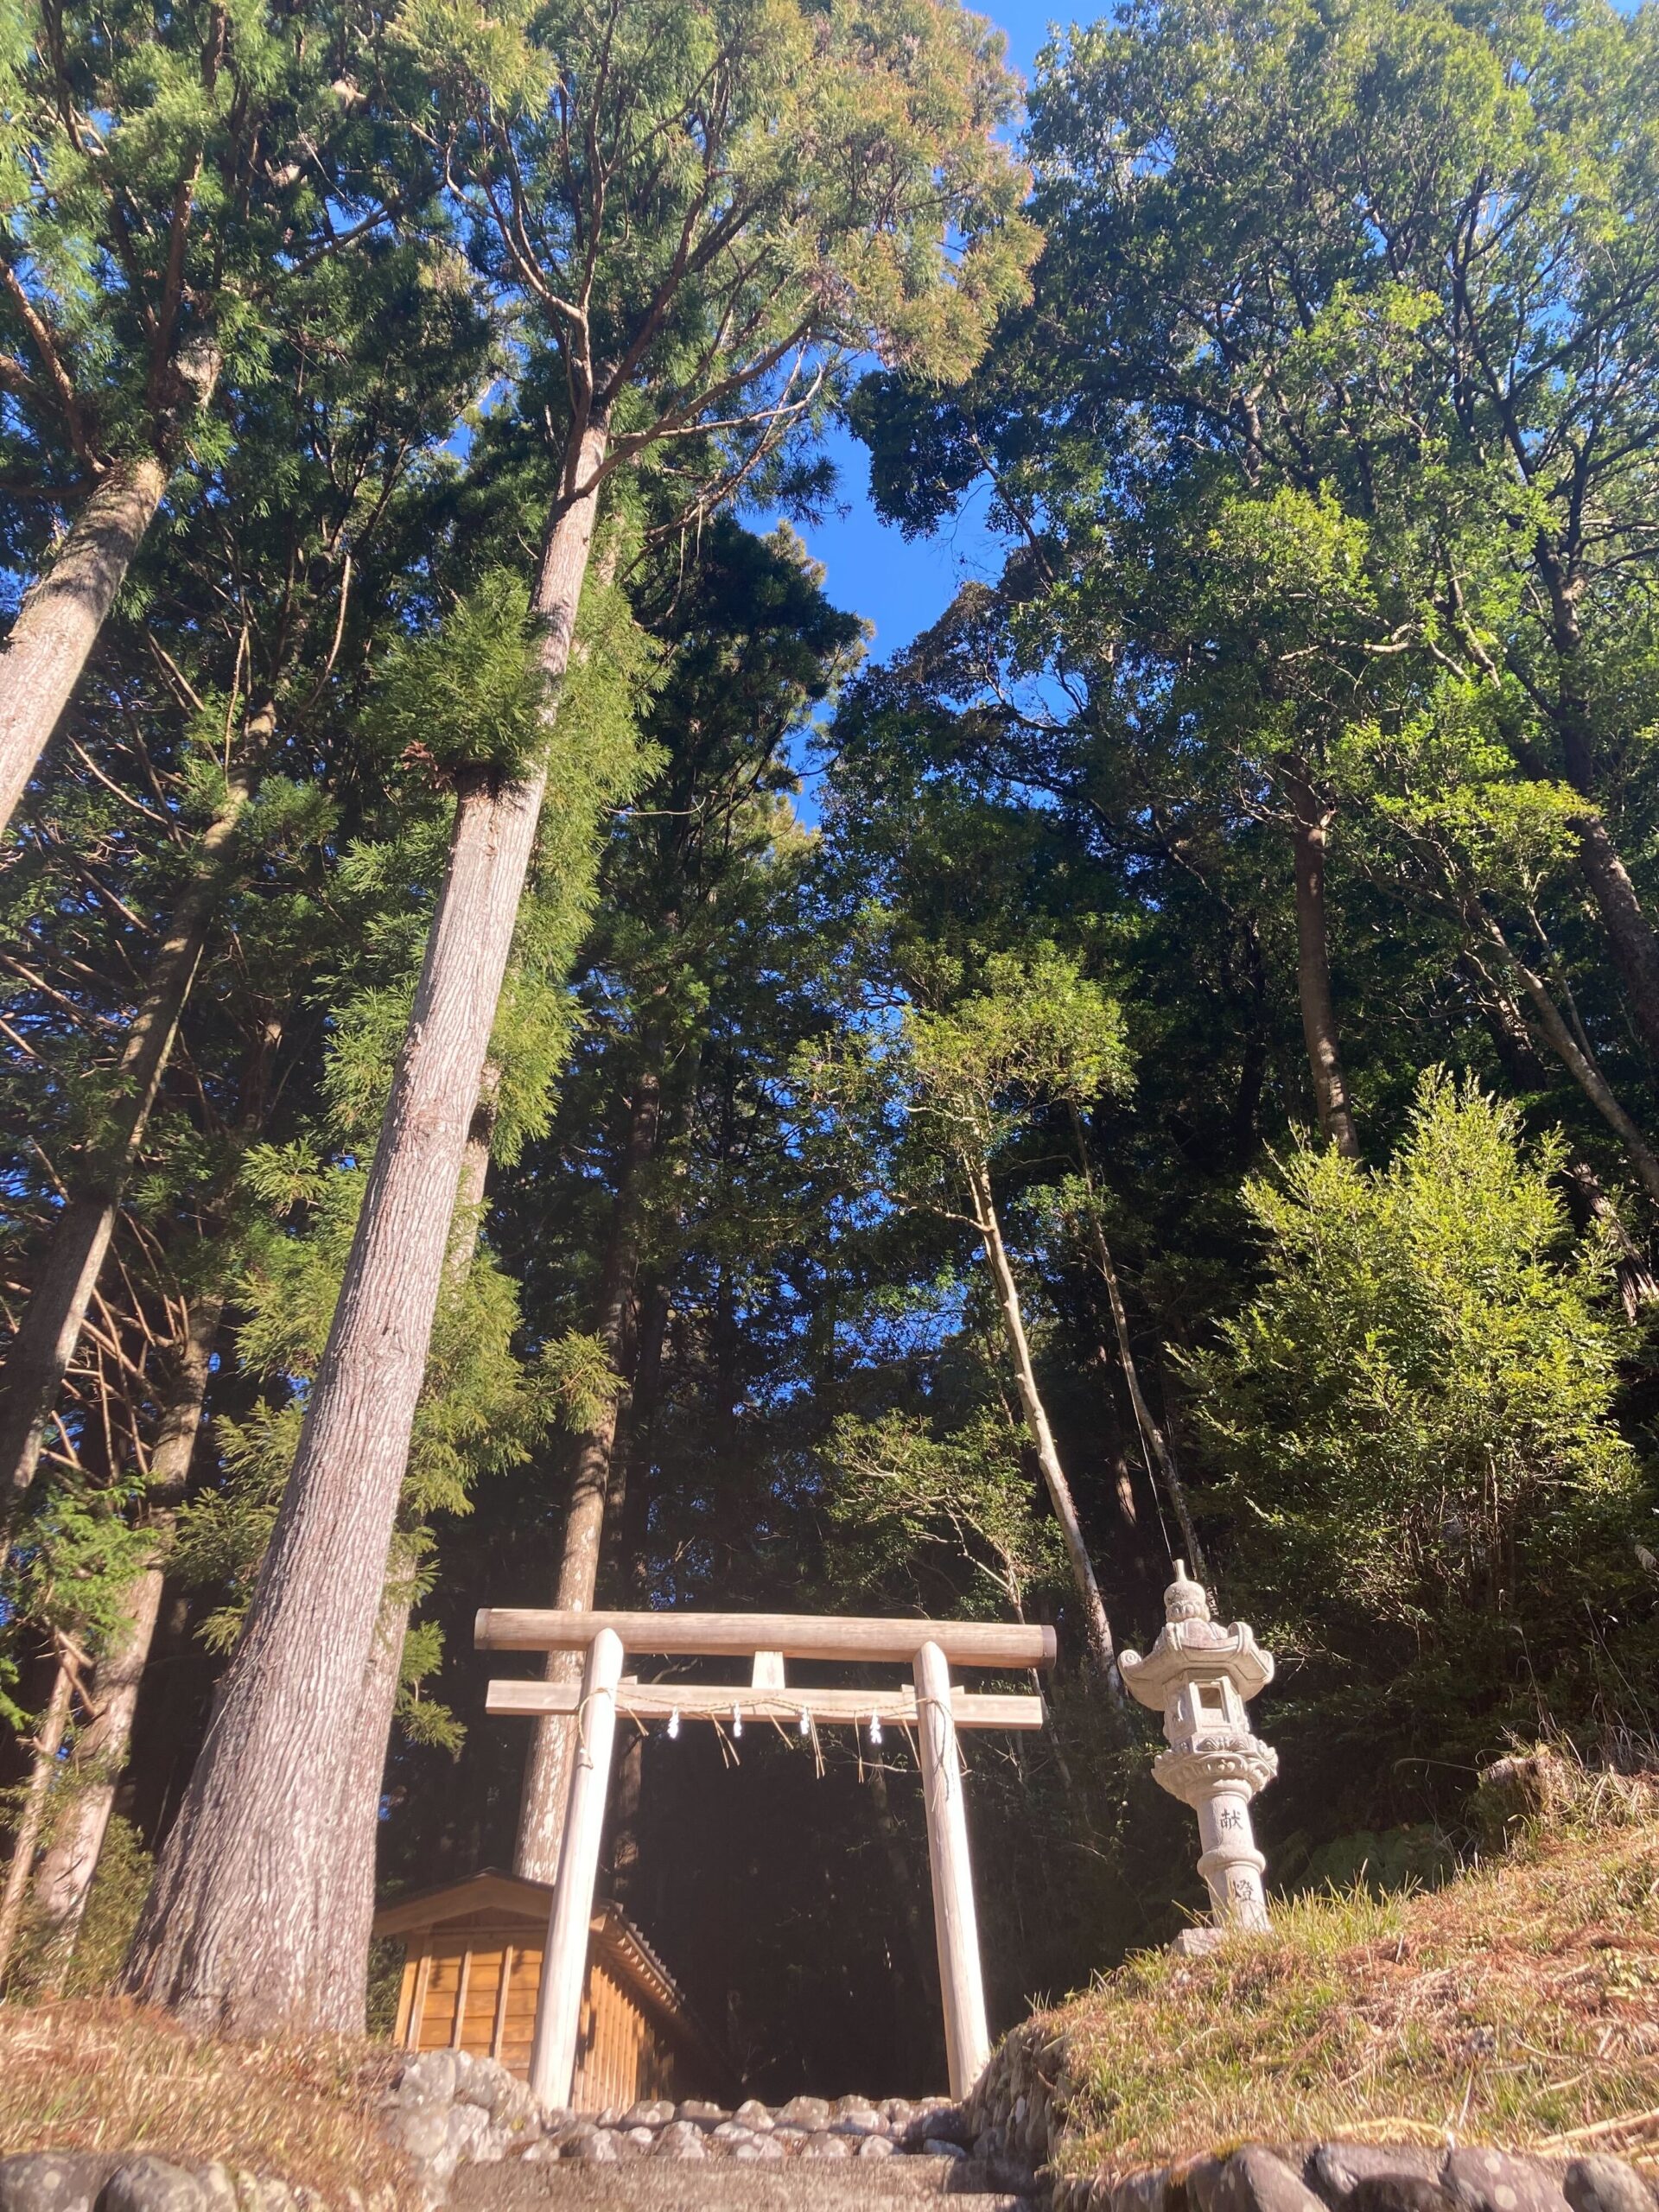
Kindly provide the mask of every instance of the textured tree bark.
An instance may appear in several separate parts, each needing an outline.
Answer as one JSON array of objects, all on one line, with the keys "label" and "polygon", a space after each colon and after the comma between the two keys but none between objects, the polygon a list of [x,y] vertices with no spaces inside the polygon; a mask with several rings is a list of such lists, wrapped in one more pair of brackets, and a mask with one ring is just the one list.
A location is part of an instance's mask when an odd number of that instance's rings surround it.
[{"label": "textured tree bark", "polygon": [[[137,1931],[125,1979],[133,1994],[241,2032],[289,2024],[349,2031],[359,2018],[352,1989],[342,1986],[332,1904],[362,1839],[352,1807],[354,1726],[378,1630],[415,1410],[445,1266],[463,1160],[539,815],[545,772],[509,780],[476,771],[460,790],[445,876],[337,1306],[251,1611]],[[568,457],[563,492],[549,531],[536,597],[550,721],[569,654],[592,540],[604,431],[592,424]]]},{"label": "textured tree bark", "polygon": [[1001,1235],[988,1174],[982,1161],[968,1161],[965,1166],[976,1224],[992,1272],[1026,1423],[1034,1446],[1050,1501],[1060,1527],[1083,1608],[1090,1659],[1120,1708],[1126,1702],[1117,1667],[1114,1638],[1069,1484],[1060,1459],[1039,1390],[1025,1327],[1018,1288]]},{"label": "textured tree bark", "polygon": [[[636,1079],[613,1210],[601,1288],[600,1336],[613,1369],[626,1381],[635,1330],[643,1172],[654,1149],[660,1113],[660,1083],[655,1066],[647,1065]],[[553,1604],[558,1610],[588,1610],[593,1605],[622,1403],[620,1392],[576,1442],[570,1499]],[[556,1879],[575,1738],[575,1720],[564,1716],[547,1716],[537,1721],[527,1752],[513,1869],[522,1878],[548,1882]],[[544,1673],[549,1681],[575,1682],[582,1675],[581,1653],[549,1653]]]},{"label": "textured tree bark", "polygon": [[126,1185],[143,1147],[150,1116],[207,938],[237,861],[237,830],[252,786],[240,770],[227,788],[225,804],[202,838],[196,870],[157,950],[149,988],[128,1032],[106,1119],[75,1172],[42,1268],[7,1357],[0,1413],[0,1542],[4,1541],[34,1479],[44,1443],[116,1224]]},{"label": "textured tree bark", "polygon": [[1659,1302],[1659,1281],[1646,1250],[1630,1236],[1618,1210],[1606,1195],[1593,1169],[1583,1160],[1568,1160],[1561,1169],[1560,1179],[1575,1224],[1581,1231],[1594,1225],[1604,1232],[1616,1250],[1615,1269],[1621,1300],[1629,1320],[1635,1323],[1644,1306]]},{"label": "textured tree bark", "polygon": [[3,1891],[0,1891],[0,1990],[3,1988],[12,1960],[38,1844],[46,1817],[50,1790],[69,1716],[73,1691],[73,1676],[68,1663],[60,1657],[52,1692],[36,1732],[30,1772]]},{"label": "textured tree bark", "polygon": [[1659,940],[1641,905],[1635,886],[1604,822],[1599,814],[1580,825],[1580,864],[1594,898],[1637,1027],[1651,1057],[1659,1065]]},{"label": "textured tree bark", "polygon": [[151,1455],[147,1513],[152,1547],[149,1557],[123,1596],[119,1622],[93,1680],[94,1717],[75,1742],[74,1763],[82,1778],[57,1825],[35,1878],[35,1910],[50,1936],[51,1965],[60,1969],[72,1955],[127,1758],[143,1675],[152,1645],[179,1504],[185,1494],[203,1410],[224,1300],[214,1295],[193,1304],[172,1389]]},{"label": "textured tree bark", "polygon": [[401,1535],[393,1540],[385,1594],[358,1697],[346,1718],[351,1744],[342,1797],[342,1833],[350,1842],[340,1853],[339,1882],[325,1905],[324,1972],[332,1993],[331,2009],[336,2018],[348,2018],[354,2024],[344,2031],[361,2035],[366,2027],[367,1970],[375,1903],[380,1815],[390,1740],[395,1717],[411,1602],[408,1586],[415,1567],[412,1550]]},{"label": "textured tree bark", "polygon": [[154,518],[167,484],[166,468],[152,454],[115,462],[88,494],[52,566],[28,594],[0,655],[0,830],[9,823],[77,682],[136,551]]},{"label": "textured tree bark", "polygon": [[[366,2018],[367,1968],[372,1932],[385,1776],[395,1720],[417,1557],[410,1532],[399,1529],[393,1537],[378,1627],[351,1723],[352,1744],[342,1815],[342,1835],[354,1839],[342,1851],[342,1877],[331,1902],[327,1943],[333,1961],[327,1971],[341,2011],[361,2021]],[[446,1266],[452,1288],[462,1285],[474,1257],[482,1223],[492,1143],[498,1114],[499,1068],[487,1063],[467,1139]]]},{"label": "textured tree bark", "polygon": [[1320,1130],[1344,1158],[1358,1159],[1359,1148],[1342,1062],[1330,973],[1325,874],[1327,817],[1304,778],[1292,774],[1285,779],[1292,804],[1300,1004]]}]

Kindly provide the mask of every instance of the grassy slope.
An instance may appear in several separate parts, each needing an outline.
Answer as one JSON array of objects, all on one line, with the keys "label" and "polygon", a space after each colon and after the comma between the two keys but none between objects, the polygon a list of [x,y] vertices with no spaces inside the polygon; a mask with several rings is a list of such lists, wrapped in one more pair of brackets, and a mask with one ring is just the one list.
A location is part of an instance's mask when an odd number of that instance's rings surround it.
[{"label": "grassy slope", "polygon": [[413,2202],[408,2164],[379,2139],[372,2107],[397,2058],[388,2047],[326,2039],[251,2044],[211,2037],[116,1999],[86,1999],[31,2007],[0,2005],[0,2154],[46,2148],[143,2149],[189,2160],[215,2160],[317,2190],[331,2206],[342,2206],[348,2187],[367,2197],[386,2188]]},{"label": "grassy slope", "polygon": [[1290,2143],[1329,2138],[1499,2143],[1512,2149],[1605,2149],[1659,2163],[1659,1819],[1529,1845],[1429,1894],[1402,1898],[1326,1897],[1279,1905],[1273,1935],[1232,1938],[1217,1955],[1194,1961],[1142,1954],[1033,2026],[1039,2038],[1063,2037],[1070,2088],[1068,2141],[1058,2164],[1072,2173],[1166,2164],[1245,2140]]}]

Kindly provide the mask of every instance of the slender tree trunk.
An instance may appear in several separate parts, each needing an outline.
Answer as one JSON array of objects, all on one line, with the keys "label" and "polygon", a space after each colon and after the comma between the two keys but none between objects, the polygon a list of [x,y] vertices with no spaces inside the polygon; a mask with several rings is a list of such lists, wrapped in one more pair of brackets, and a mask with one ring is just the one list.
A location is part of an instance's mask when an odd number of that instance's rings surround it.
[{"label": "slender tree trunk", "polygon": [[[626,1385],[635,1328],[643,1173],[655,1147],[660,1110],[660,1078],[652,1061],[636,1077],[612,1216],[602,1284],[599,1334],[613,1368]],[[576,1441],[571,1491],[553,1605],[559,1610],[589,1610],[594,1602],[620,1422],[625,1417],[620,1390]],[[574,1719],[549,1715],[537,1721],[527,1752],[513,1869],[523,1878],[548,1882],[556,1878],[576,1731]],[[545,1677],[555,1681],[580,1680],[582,1654],[549,1653]]]},{"label": "slender tree trunk", "polygon": [[[414,1415],[445,1266],[464,1155],[533,843],[546,775],[518,779],[473,773],[460,791],[444,880],[337,1306],[252,1609],[137,1935],[126,1978],[132,1993],[201,2021],[251,2032],[283,2024],[349,2030],[359,2017],[353,1992],[342,1989],[329,1903],[362,1836],[352,1813],[354,1706],[359,1705],[378,1630]],[[549,532],[537,594],[550,720],[566,665],[592,538],[605,435],[593,424],[568,458],[563,494]]]},{"label": "slender tree trunk", "polygon": [[147,1522],[152,1547],[147,1561],[123,1595],[119,1619],[93,1678],[93,1717],[75,1744],[74,1764],[79,1777],[35,1876],[35,1906],[44,1927],[52,1931],[53,1965],[60,1969],[72,1955],[128,1755],[141,1686],[155,1634],[179,1505],[184,1497],[200,1427],[225,1300],[214,1294],[192,1305],[172,1389],[151,1454]]},{"label": "slender tree trunk", "polygon": [[1137,1427],[1161,1478],[1183,1538],[1186,1558],[1192,1561],[1201,1581],[1206,1573],[1203,1551],[1192,1519],[1185,1486],[1162,1427],[1153,1415],[1141,1389],[1117,1275],[1101,1220],[1081,1115],[1073,1104],[1071,1110],[1074,1137],[1090,1208],[1090,1217],[1096,1262],[1108,1293],[1120,1358]]},{"label": "slender tree trunk", "polygon": [[1114,1639],[1097,1581],[1040,1393],[1024,1323],[1017,1284],[1001,1235],[988,1174],[982,1160],[965,1163],[976,1224],[992,1272],[1026,1423],[1034,1446],[1050,1501],[1060,1527],[1084,1611],[1090,1657],[1119,1707],[1126,1701],[1117,1667]]},{"label": "slender tree trunk", "polygon": [[1580,864],[1596,902],[1619,976],[1626,991],[1634,1020],[1651,1057],[1659,1065],[1659,938],[1646,915],[1627,869],[1601,817],[1598,813],[1580,824]]},{"label": "slender tree trunk", "polygon": [[1267,978],[1255,917],[1248,914],[1238,920],[1238,933],[1244,957],[1249,995],[1249,1024],[1243,1045],[1239,1081],[1230,1116],[1230,1151],[1235,1166],[1242,1171],[1249,1165],[1258,1143],[1261,1102],[1269,1065]]},{"label": "slender tree trunk", "polygon": [[51,1788],[70,1713],[74,1685],[73,1674],[67,1658],[60,1657],[53,1689],[36,1732],[30,1774],[3,1891],[0,1891],[0,1989],[3,1988],[12,1961],[36,1851],[46,1817]]},{"label": "slender tree trunk", "polygon": [[[611,1564],[613,1572],[623,1560],[632,1605],[642,1608],[649,1603],[648,1477],[661,1384],[663,1347],[669,1309],[668,1291],[661,1281],[653,1281],[639,1295],[626,1449],[613,1459],[607,1509],[607,1549],[614,1546]],[[639,1889],[641,1809],[644,1800],[644,1739],[636,1730],[620,1759],[612,1817],[611,1895],[626,1910]]]},{"label": "slender tree trunk", "polygon": [[157,950],[148,991],[133,1020],[117,1072],[114,1095],[59,1216],[43,1265],[7,1356],[0,1419],[0,1544],[10,1530],[32,1482],[112,1236],[127,1184],[143,1145],[151,1114],[208,935],[236,864],[237,830],[251,789],[245,770],[237,772],[217,817],[202,838],[195,872]]},{"label": "slender tree trunk", "polygon": [[1550,1078],[1525,1019],[1510,990],[1493,976],[1472,951],[1466,950],[1458,957],[1457,969],[1460,977],[1470,988],[1478,1011],[1491,1039],[1510,1085],[1518,1091],[1537,1091],[1545,1088]]},{"label": "slender tree trunk", "polygon": [[1309,783],[1299,773],[1287,773],[1284,784],[1291,801],[1295,884],[1299,993],[1303,1027],[1320,1130],[1344,1158],[1358,1159],[1359,1149],[1342,1061],[1330,974],[1325,874],[1328,812],[1319,804]]},{"label": "slender tree trunk", "polygon": [[1618,1210],[1606,1195],[1594,1170],[1583,1160],[1568,1160],[1561,1169],[1560,1179],[1574,1224],[1581,1231],[1595,1226],[1605,1235],[1617,1254],[1615,1268],[1621,1300],[1629,1320],[1636,1322],[1643,1306],[1659,1302],[1659,1283],[1648,1253],[1632,1238]]},{"label": "slender tree trunk", "polygon": [[639,1865],[639,1825],[643,1791],[643,1756],[645,1739],[636,1728],[632,1730],[617,1754],[611,1811],[611,1835],[607,1870],[608,1893],[613,1902],[626,1912],[638,1889]]},{"label": "slender tree trunk", "polygon": [[52,566],[28,594],[0,655],[0,830],[10,821],[65,708],[167,486],[166,468],[152,454],[117,461],[89,493]]},{"label": "slender tree trunk", "polygon": [[1547,1042],[1620,1141],[1640,1181],[1651,1199],[1659,1205],[1659,1162],[1635,1122],[1619,1102],[1595,1061],[1582,1049],[1541,977],[1515,952],[1496,922],[1483,912],[1478,914],[1478,927],[1503,960],[1533,1007]]}]

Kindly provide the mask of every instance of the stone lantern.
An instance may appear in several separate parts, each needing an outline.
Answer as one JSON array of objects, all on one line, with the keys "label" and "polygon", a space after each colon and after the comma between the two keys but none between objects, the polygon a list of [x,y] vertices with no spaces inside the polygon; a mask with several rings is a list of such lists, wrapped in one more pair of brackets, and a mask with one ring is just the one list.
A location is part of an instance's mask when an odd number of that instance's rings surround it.
[{"label": "stone lantern", "polygon": [[1250,1800],[1277,1772],[1277,1754],[1250,1732],[1245,1704],[1274,1679],[1274,1657],[1258,1646],[1247,1624],[1223,1627],[1212,1622],[1205,1593],[1177,1560],[1174,1580],[1165,1592],[1166,1623],[1146,1656],[1125,1650],[1119,1660],[1123,1683],[1137,1701],[1161,1713],[1169,1748],[1155,1759],[1153,1772],[1159,1784],[1197,1811],[1203,1851],[1198,1865],[1210,1891],[1215,1926],[1265,1929],[1269,1926],[1262,1881],[1266,1861],[1255,1845],[1249,1808]]}]

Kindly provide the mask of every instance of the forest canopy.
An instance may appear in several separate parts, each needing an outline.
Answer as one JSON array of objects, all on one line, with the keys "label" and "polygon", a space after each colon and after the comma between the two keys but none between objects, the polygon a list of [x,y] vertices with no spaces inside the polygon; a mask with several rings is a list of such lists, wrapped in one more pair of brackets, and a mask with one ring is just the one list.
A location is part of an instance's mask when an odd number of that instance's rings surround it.
[{"label": "forest canopy", "polygon": [[[1659,1636],[1659,8],[1407,0],[1135,0],[1056,33],[1023,85],[994,25],[949,0],[420,0],[29,5],[0,41],[0,519],[10,630],[0,663],[0,1039],[7,1170],[0,1202],[0,1777],[13,1843],[0,1909],[0,1981],[13,1993],[111,1986],[230,2027],[379,2022],[368,1933],[376,1898],[493,1866],[551,1878],[574,1740],[567,1723],[485,1720],[480,1605],[892,1611],[1054,1623],[1062,1650],[1040,1737],[974,1746],[974,1849],[994,2023],[1172,1930],[1198,1900],[1181,1813],[1149,1786],[1154,1725],[1123,1700],[1115,1652],[1154,1634],[1177,1557],[1279,1657],[1256,1718],[1281,1767],[1255,1812],[1272,1880],[1294,1887],[1376,1841],[1375,1864],[1434,1865],[1460,1847],[1480,1765],[1541,1736],[1618,1765],[1652,1761]],[[905,1749],[677,1739],[628,1741],[613,1787],[604,1876],[765,2093],[937,2078],[937,1965],[917,1908],[926,1840]],[[812,557],[852,431],[892,531],[986,549],[929,627],[887,653],[879,593]]]}]

